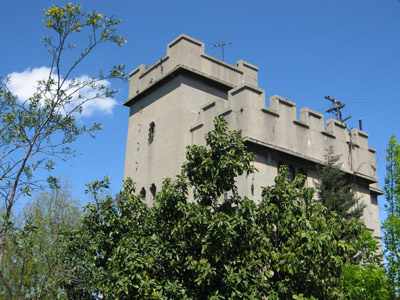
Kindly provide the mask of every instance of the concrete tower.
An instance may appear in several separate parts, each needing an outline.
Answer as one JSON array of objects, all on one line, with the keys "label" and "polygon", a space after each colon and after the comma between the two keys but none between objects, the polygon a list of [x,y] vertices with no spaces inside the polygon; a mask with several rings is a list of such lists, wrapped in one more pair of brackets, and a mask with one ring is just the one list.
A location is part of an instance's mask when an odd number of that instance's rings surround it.
[{"label": "concrete tower", "polygon": [[327,149],[332,145],[336,154],[341,156],[340,162],[343,171],[347,173],[354,184],[357,195],[362,203],[366,205],[364,212],[364,223],[377,239],[381,237],[377,196],[382,193],[378,188],[375,155],[375,150],[368,145],[368,134],[358,129],[348,130],[344,124],[334,119],[330,119],[325,122],[322,114],[307,108],[302,108],[297,119],[296,103],[276,95],[269,98],[269,107],[265,107],[265,91],[258,87],[257,67],[241,60],[234,66],[205,54],[203,43],[183,34],[167,45],[167,55],[151,66],[141,65],[130,73],[129,99],[123,104],[130,107],[130,111],[125,168],[125,177],[131,177],[136,183],[137,189],[144,194],[149,204],[165,178],[180,174],[180,168],[185,159],[186,145],[204,144],[204,134],[213,128],[213,121],[216,116],[222,115],[227,119],[230,129],[240,130],[250,150],[256,154],[255,166],[260,171],[251,176],[237,178],[238,192],[255,200],[260,199],[262,187],[272,185],[280,164],[288,165],[291,175],[299,173],[306,175],[306,186],[313,186],[318,179],[316,166],[324,162]]}]

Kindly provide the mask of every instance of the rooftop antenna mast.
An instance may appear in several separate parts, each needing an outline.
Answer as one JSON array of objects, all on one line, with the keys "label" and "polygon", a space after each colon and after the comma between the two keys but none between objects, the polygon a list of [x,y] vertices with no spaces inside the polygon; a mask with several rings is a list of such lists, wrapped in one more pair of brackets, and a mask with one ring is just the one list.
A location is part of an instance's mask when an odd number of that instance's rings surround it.
[{"label": "rooftop antenna mast", "polygon": [[220,41],[219,43],[214,43],[213,46],[216,47],[221,47],[222,49],[222,56],[224,62],[224,47],[228,45],[231,45],[231,42],[224,42]]},{"label": "rooftop antenna mast", "polygon": [[345,106],[345,104],[329,96],[325,96],[325,99],[329,100],[333,105],[333,107],[325,111],[328,113],[334,113],[336,117],[336,120],[340,121],[342,124],[353,116],[349,116],[343,119],[342,118],[342,110]]}]

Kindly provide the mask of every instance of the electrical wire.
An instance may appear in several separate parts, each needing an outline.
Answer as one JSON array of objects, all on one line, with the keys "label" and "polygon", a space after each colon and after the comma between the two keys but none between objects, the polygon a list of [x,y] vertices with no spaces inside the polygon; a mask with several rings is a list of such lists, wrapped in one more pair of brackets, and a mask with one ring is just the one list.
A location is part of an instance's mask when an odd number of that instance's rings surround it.
[{"label": "electrical wire", "polygon": [[[348,103],[357,104],[400,104],[400,101],[347,101],[346,104]],[[396,0],[399,1],[400,4],[400,0]]]}]

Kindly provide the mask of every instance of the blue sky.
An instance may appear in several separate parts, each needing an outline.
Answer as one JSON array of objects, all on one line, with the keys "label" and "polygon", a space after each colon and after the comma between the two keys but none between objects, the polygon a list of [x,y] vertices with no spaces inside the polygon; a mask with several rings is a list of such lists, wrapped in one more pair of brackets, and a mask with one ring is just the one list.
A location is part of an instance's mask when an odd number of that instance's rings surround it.
[{"label": "blue sky", "polygon": [[[323,112],[331,106],[323,97],[329,95],[347,104],[343,114],[353,116],[347,123],[350,128],[358,128],[358,119],[362,118],[364,131],[370,134],[369,145],[377,149],[377,162],[380,185],[382,189],[385,175],[385,150],[391,133],[399,137],[400,81],[400,3],[396,0],[260,0],[249,1],[225,0],[201,1],[161,0],[121,1],[90,0],[81,2],[84,10],[94,10],[123,19],[118,30],[128,41],[124,47],[105,47],[97,50],[78,72],[76,76],[93,75],[101,68],[107,69],[112,65],[125,64],[128,72],[140,64],[152,64],[166,54],[166,45],[179,35],[183,33],[205,42],[207,54],[222,58],[221,49],[212,47],[213,43],[221,41],[232,42],[225,49],[225,61],[232,64],[242,59],[259,67],[259,86],[265,90],[267,97],[277,94],[296,102],[298,108],[307,107]],[[121,105],[128,95],[128,85],[117,82],[111,86],[120,90],[114,99],[116,104],[106,109],[95,110],[92,115],[82,118],[81,122],[100,122],[105,126],[96,139],[82,138],[74,145],[81,155],[67,164],[59,162],[52,175],[68,176],[77,195],[83,195],[84,184],[107,175],[111,175],[113,194],[119,190],[123,176],[128,116],[128,108]],[[36,68],[48,67],[51,59],[40,40],[46,30],[42,23],[42,10],[54,4],[63,5],[68,1],[29,1],[23,0],[3,1],[0,13],[0,45],[1,75],[5,76],[14,72],[31,72]],[[334,116],[325,114],[325,119]],[[380,196],[380,206],[384,199]]]}]

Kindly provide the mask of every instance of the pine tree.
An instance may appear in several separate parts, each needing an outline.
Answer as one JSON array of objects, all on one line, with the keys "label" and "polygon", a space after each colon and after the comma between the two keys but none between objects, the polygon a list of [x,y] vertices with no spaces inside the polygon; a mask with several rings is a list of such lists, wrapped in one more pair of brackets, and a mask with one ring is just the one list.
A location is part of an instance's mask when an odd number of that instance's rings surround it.
[{"label": "pine tree", "polygon": [[360,204],[356,195],[344,172],[339,167],[338,162],[341,156],[335,155],[333,147],[330,147],[325,156],[326,161],[325,164],[318,167],[318,171],[320,179],[316,184],[317,195],[319,199],[326,208],[327,206],[327,212],[334,211],[340,216],[347,219],[352,217],[359,219],[362,217],[365,206]]}]

